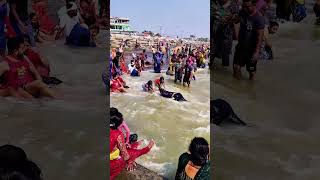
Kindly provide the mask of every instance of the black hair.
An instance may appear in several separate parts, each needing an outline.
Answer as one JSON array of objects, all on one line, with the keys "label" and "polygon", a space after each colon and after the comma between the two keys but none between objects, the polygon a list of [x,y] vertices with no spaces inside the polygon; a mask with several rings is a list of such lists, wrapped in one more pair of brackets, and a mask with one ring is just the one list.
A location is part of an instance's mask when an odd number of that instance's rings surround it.
[{"label": "black hair", "polygon": [[122,124],[123,120],[123,115],[119,112],[118,111],[115,115],[110,117],[110,128],[115,130],[116,129]]},{"label": "black hair", "polygon": [[279,23],[278,23],[275,21],[270,21],[270,23],[269,27],[274,27],[275,26],[279,27]]},{"label": "black hair", "polygon": [[161,83],[163,80],[164,82],[164,77],[162,75],[160,78]]},{"label": "black hair", "polygon": [[12,145],[2,145],[4,146],[0,146],[0,179],[3,180],[42,180],[42,176],[40,168],[33,162],[27,158],[27,156],[23,149],[20,148]]},{"label": "black hair", "polygon": [[14,51],[18,50],[20,46],[20,45],[24,43],[24,38],[22,37],[16,37],[14,38],[9,38],[7,42],[8,53],[10,54],[14,53]]},{"label": "black hair", "polygon": [[146,83],[150,86],[152,86],[152,83],[154,83],[150,80]]},{"label": "black hair", "polygon": [[33,12],[29,14],[29,18],[30,20],[37,15],[35,14],[37,13],[33,13]]},{"label": "black hair", "polygon": [[191,142],[190,147],[189,145],[189,150],[191,154],[190,160],[193,164],[197,166],[201,166],[205,165],[208,161],[209,149],[209,145],[207,141],[204,138],[200,137],[195,137]]}]

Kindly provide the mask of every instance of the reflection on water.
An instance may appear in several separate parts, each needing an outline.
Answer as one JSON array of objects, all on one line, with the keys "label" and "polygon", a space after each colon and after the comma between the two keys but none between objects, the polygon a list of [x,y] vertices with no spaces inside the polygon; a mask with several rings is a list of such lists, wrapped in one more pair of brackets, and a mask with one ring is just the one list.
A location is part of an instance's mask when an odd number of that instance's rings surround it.
[{"label": "reflection on water", "polygon": [[303,179],[314,180],[319,179],[320,157],[319,131],[320,125],[319,121],[320,113],[318,109],[320,97],[319,72],[318,68],[320,64],[319,39],[313,33],[319,30],[312,25],[313,19],[309,18],[302,24],[285,24],[280,26],[280,32],[272,38],[275,60],[270,62],[260,61],[258,65],[257,81],[253,83],[246,80],[237,81],[233,79],[231,69],[227,71],[221,70],[212,73],[211,79],[213,86],[211,93],[211,98],[223,98],[233,105],[235,112],[243,119],[253,127],[234,127],[222,128],[212,125],[211,131],[214,138],[214,178],[219,180],[258,179],[262,180],[279,179]]},{"label": "reflection on water", "polygon": [[181,154],[187,150],[192,138],[196,136],[203,136],[209,141],[209,92],[210,85],[209,82],[209,73],[207,69],[200,69],[196,75],[197,80],[191,82],[191,87],[189,88],[174,84],[173,77],[162,74],[165,78],[166,84],[166,88],[171,91],[182,93],[189,102],[177,102],[173,100],[160,97],[159,92],[152,94],[147,93],[142,91],[142,84],[150,80],[154,80],[160,76],[160,74],[156,74],[151,71],[142,72],[141,77],[135,77],[123,76],[130,88],[126,94],[111,94],[111,106],[116,107],[122,112],[132,132],[138,134],[140,139],[147,139],[145,140],[155,139],[156,145],[149,154],[139,158],[137,162],[152,170],[164,175],[170,179],[173,179],[177,166],[178,159]]},{"label": "reflection on water", "polygon": [[42,54],[52,63],[52,74],[65,82],[54,89],[60,93],[63,97],[59,100],[39,99],[29,101],[21,101],[11,98],[0,98],[0,117],[1,121],[0,132],[0,144],[10,143],[22,147],[27,153],[29,157],[41,167],[45,179],[52,180],[62,180],[66,179],[70,180],[107,179],[105,156],[106,148],[105,123],[104,125],[106,103],[107,99],[101,81],[101,72],[105,69],[105,65],[104,61],[106,54],[103,49],[83,48],[69,48],[63,45],[63,41],[55,44],[42,45],[40,49]]}]

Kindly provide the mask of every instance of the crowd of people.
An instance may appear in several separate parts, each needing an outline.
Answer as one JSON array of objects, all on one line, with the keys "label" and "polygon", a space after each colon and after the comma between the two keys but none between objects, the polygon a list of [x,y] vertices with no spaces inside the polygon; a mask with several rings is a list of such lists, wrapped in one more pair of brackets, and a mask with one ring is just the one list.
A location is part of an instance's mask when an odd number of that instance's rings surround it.
[{"label": "crowd of people", "polygon": [[[233,59],[233,74],[236,79],[241,79],[242,77],[241,68],[245,66],[249,74],[249,80],[256,80],[257,64],[259,60],[272,60],[273,58],[272,44],[269,35],[275,34],[278,31],[280,23],[283,23],[287,21],[300,22],[307,16],[307,13],[304,0],[277,0],[275,6],[273,0],[215,0],[213,4],[212,11],[213,28],[212,29],[213,39],[212,37],[213,45],[212,60],[211,65],[216,68],[215,58],[219,58],[222,59],[222,66],[225,68],[229,67],[230,61],[230,57],[232,50],[234,41],[237,41]],[[319,24],[320,7],[320,3],[318,0],[313,8],[317,18],[316,24]]]},{"label": "crowd of people", "polygon": [[[110,179],[113,180],[125,169],[129,171],[133,171],[137,167],[135,160],[141,156],[147,154],[151,150],[155,143],[152,139],[148,145],[142,148],[140,148],[143,141],[141,140],[138,141],[138,134],[131,134],[130,130],[124,120],[122,113],[116,108],[112,107],[110,110]],[[189,147],[189,151],[182,154],[179,158],[178,166],[175,178],[177,180],[185,180],[189,179],[200,180],[210,180],[210,168],[209,149],[209,145],[207,141],[203,138],[199,137],[195,137],[191,142]]]},{"label": "crowd of people", "polygon": [[[57,97],[56,93],[49,87],[63,82],[55,77],[50,76],[50,63],[42,56],[37,47],[42,43],[46,41],[53,41],[65,37],[65,44],[75,46],[96,46],[96,38],[101,27],[105,26],[107,21],[102,14],[98,11],[100,7],[97,0],[66,0],[64,6],[60,8],[57,14],[60,23],[56,23],[49,15],[48,4],[48,0],[34,0],[31,2],[27,0],[0,0],[0,96],[11,96],[19,98],[29,98],[45,96],[53,98]],[[32,9],[29,9],[29,3],[32,3]]]},{"label": "crowd of people", "polygon": [[[209,57],[209,49],[205,44],[191,46],[191,44],[186,44],[174,46],[169,43],[171,42],[159,42],[157,46],[158,47],[152,46],[150,48],[152,52],[152,57],[149,57],[145,49],[139,54],[133,53],[129,56],[125,56],[124,49],[126,45],[125,43],[121,44],[119,48],[115,49],[112,49],[110,57],[110,87],[106,75],[104,72],[103,79],[108,89],[109,86],[112,93],[113,92],[126,92],[129,87],[121,76],[126,74],[134,77],[138,77],[145,71],[151,68],[153,63],[153,67],[154,73],[161,73],[164,67],[168,67],[165,75],[174,76],[174,82],[184,84],[182,85],[190,87],[191,81],[196,79],[195,74],[198,68],[206,68],[206,61]],[[165,81],[163,76],[162,76],[154,80],[150,80],[147,82],[142,84],[142,90],[146,92],[153,93],[158,88],[161,96],[168,98],[172,98],[178,101],[185,101],[182,95],[178,93],[167,91],[164,85]],[[148,61],[148,59],[153,59],[153,62]],[[126,63],[130,61],[128,65]]]}]

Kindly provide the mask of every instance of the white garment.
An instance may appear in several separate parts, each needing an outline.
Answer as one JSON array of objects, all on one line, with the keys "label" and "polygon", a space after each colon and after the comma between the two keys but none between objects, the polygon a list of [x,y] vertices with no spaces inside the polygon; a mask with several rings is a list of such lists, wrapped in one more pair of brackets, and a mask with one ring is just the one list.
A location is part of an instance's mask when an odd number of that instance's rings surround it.
[{"label": "white garment", "polygon": [[131,74],[132,72],[135,68],[135,66],[132,67],[130,63],[128,66],[128,68],[130,72]]},{"label": "white garment", "polygon": [[66,36],[69,36],[72,30],[76,24],[80,23],[80,20],[78,16],[72,17],[72,18],[68,15],[66,14],[61,17],[60,18],[60,25],[59,23],[60,28],[65,28],[65,32]]}]

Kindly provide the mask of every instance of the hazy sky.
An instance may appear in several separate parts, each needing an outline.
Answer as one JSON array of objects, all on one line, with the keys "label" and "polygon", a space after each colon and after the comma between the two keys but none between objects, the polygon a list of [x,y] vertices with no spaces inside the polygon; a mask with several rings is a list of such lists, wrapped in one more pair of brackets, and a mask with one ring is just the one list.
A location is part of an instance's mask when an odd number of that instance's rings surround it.
[{"label": "hazy sky", "polygon": [[154,32],[160,32],[160,25],[162,34],[165,34],[171,36],[179,36],[183,35],[184,37],[193,34],[199,37],[209,37],[210,30],[209,22],[210,24],[210,19],[209,15],[210,9],[210,0],[111,0],[110,5],[111,12],[111,16],[121,17],[125,17],[130,19],[131,27],[135,30],[140,32],[144,30],[150,30]]}]

